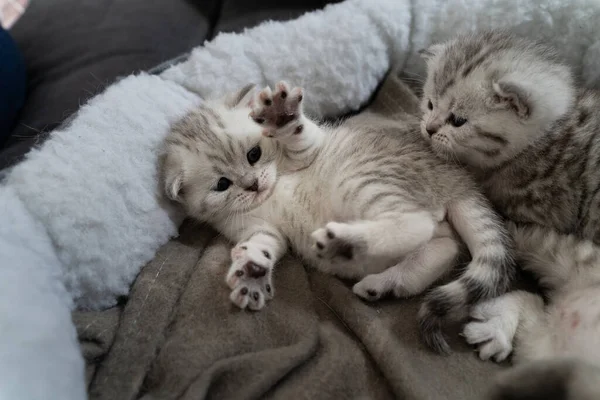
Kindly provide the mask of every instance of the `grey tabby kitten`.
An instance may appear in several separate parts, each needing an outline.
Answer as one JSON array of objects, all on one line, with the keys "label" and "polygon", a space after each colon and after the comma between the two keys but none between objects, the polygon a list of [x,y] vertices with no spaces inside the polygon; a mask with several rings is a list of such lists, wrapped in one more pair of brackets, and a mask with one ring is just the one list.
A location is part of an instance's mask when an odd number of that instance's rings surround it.
[{"label": "grey tabby kitten", "polygon": [[[424,52],[429,74],[424,87],[422,134],[441,158],[461,163],[477,178],[495,207],[510,221],[519,256],[548,290],[549,304],[534,294],[518,291],[479,304],[471,312],[476,321],[465,325],[464,334],[468,342],[477,346],[481,358],[502,361],[515,347],[514,362],[519,363],[525,361],[553,359],[557,366],[553,374],[542,374],[539,378],[560,375],[564,380],[555,383],[563,388],[564,397],[542,397],[547,398],[600,398],[600,386],[582,378],[589,369],[579,368],[568,374],[559,361],[565,357],[600,369],[600,250],[597,246],[600,241],[600,99],[596,92],[576,88],[570,68],[561,63],[553,49],[498,31],[459,36],[445,43],[435,45]],[[552,390],[542,382],[531,381],[536,375],[524,367],[529,386]],[[523,392],[505,385],[501,387],[507,398],[522,398]],[[527,384],[514,382],[524,388]]]},{"label": "grey tabby kitten", "polygon": [[[165,191],[170,198],[181,203],[190,216],[209,223],[236,244],[231,253],[232,263],[226,276],[232,302],[241,308],[260,310],[274,294],[271,270],[289,246],[309,264],[327,273],[360,280],[352,289],[357,295],[369,301],[377,300],[387,292],[404,297],[421,293],[454,266],[459,247],[453,228],[466,244],[473,257],[458,281],[449,283],[452,288],[466,284],[481,296],[502,293],[508,286],[514,272],[510,241],[500,220],[465,172],[438,159],[420,137],[418,118],[405,123],[362,114],[337,126],[318,125],[302,113],[303,91],[281,82],[274,93],[268,88],[254,94],[251,86],[223,99],[207,102],[174,125],[166,140],[162,166],[162,178]],[[452,303],[434,305],[458,313],[472,298],[466,297]],[[488,289],[488,282],[494,282],[493,290]],[[426,301],[424,309],[433,307]]]}]

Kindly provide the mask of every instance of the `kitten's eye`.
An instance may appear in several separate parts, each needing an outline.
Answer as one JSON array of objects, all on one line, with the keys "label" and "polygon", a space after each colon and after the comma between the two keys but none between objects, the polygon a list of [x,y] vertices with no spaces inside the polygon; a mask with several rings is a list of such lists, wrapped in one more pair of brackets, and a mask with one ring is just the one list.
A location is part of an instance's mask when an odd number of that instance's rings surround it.
[{"label": "kitten's eye", "polygon": [[251,165],[255,164],[260,158],[262,153],[260,146],[256,146],[249,150],[247,154],[247,159],[250,164]]},{"label": "kitten's eye", "polygon": [[428,108],[429,110],[433,110],[433,105],[430,99],[428,102]]},{"label": "kitten's eye", "polygon": [[213,190],[221,192],[227,190],[230,186],[232,182],[228,179],[224,177],[221,177]]},{"label": "kitten's eye", "polygon": [[452,113],[451,113],[448,119],[448,120],[453,126],[458,127],[462,126],[463,125],[468,121],[464,118],[459,117]]}]

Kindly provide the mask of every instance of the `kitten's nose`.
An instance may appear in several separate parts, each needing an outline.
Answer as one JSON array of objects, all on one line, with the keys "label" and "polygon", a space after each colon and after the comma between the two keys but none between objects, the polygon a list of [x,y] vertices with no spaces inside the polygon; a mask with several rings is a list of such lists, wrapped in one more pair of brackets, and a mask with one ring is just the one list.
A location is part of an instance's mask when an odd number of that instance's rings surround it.
[{"label": "kitten's nose", "polygon": [[255,192],[258,191],[258,181],[256,178],[251,185],[246,188],[246,190]]},{"label": "kitten's nose", "polygon": [[430,136],[431,136],[437,132],[437,128],[432,127],[430,126],[426,126],[426,130],[429,135]]}]

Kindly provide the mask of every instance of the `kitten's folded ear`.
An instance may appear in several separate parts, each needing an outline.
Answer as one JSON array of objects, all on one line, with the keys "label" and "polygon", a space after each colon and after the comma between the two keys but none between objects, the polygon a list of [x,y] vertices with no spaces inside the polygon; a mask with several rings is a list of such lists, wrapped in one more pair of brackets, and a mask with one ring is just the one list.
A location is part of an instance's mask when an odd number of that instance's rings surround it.
[{"label": "kitten's folded ear", "polygon": [[242,107],[246,107],[250,105],[252,99],[253,99],[255,84],[252,83],[245,86],[238,91],[225,97],[225,104],[230,108]]},{"label": "kitten's folded ear", "polygon": [[181,201],[181,196],[183,189],[183,171],[176,166],[174,160],[167,154],[165,154],[160,157],[159,163],[160,169],[160,181],[163,188],[164,192],[169,199],[176,201]]},{"label": "kitten's folded ear", "polygon": [[176,173],[174,174],[168,173],[165,179],[164,184],[165,192],[168,198],[175,201],[180,201],[183,190],[182,183],[183,185],[183,173]]},{"label": "kitten's folded ear", "polygon": [[511,82],[499,81],[501,82],[493,82],[492,86],[495,94],[495,100],[497,103],[506,105],[513,109],[520,118],[527,118],[531,112],[531,98],[526,88],[518,84]]}]

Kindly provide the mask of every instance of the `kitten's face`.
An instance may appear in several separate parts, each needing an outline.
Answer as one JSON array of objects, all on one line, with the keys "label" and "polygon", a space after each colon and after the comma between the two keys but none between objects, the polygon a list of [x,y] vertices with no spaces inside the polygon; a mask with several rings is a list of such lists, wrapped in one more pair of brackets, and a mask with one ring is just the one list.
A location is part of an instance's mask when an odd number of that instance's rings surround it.
[{"label": "kitten's face", "polygon": [[166,150],[162,163],[162,173],[166,191],[169,197],[183,204],[188,214],[200,220],[209,221],[213,218],[229,217],[233,219],[236,214],[248,211],[261,205],[273,193],[277,180],[276,151],[272,141],[263,137],[261,127],[248,117],[250,110],[245,102],[233,108],[222,105],[205,106],[175,125],[167,140]]},{"label": "kitten's face", "polygon": [[427,63],[427,75],[421,107],[423,114],[421,129],[423,137],[430,142],[434,151],[441,157],[479,168],[493,168],[514,157],[545,134],[550,126],[571,108],[574,97],[574,88],[569,68],[557,62],[549,49],[511,36],[505,32],[489,32],[463,36],[443,44],[434,45],[422,53]]},{"label": "kitten's face", "polygon": [[497,165],[513,155],[516,149],[524,147],[528,141],[528,127],[511,107],[507,107],[495,97],[491,82],[475,77],[440,93],[431,81],[426,82],[421,106],[423,114],[421,124],[421,131],[424,138],[430,142],[435,153],[446,159],[480,167]]}]

